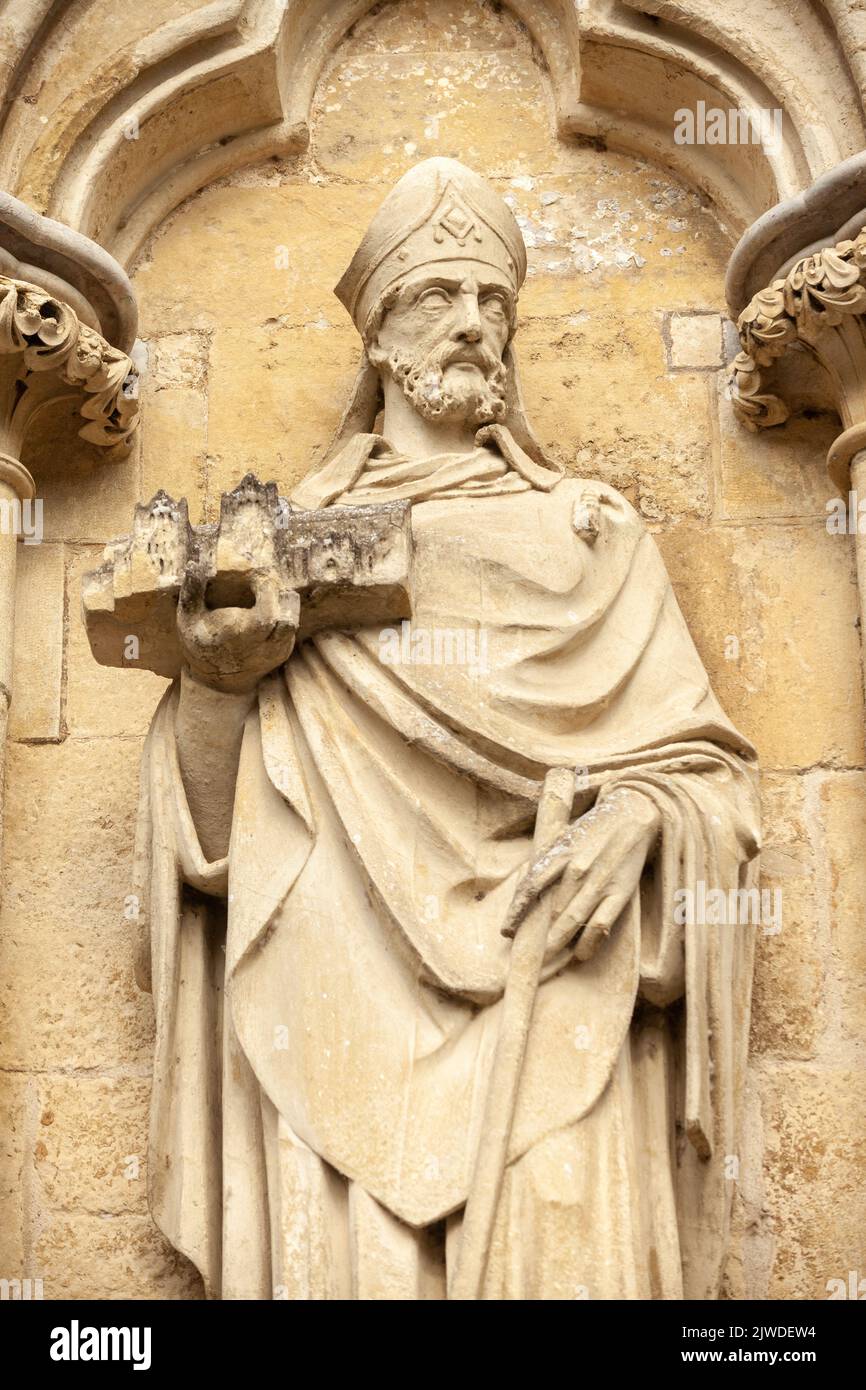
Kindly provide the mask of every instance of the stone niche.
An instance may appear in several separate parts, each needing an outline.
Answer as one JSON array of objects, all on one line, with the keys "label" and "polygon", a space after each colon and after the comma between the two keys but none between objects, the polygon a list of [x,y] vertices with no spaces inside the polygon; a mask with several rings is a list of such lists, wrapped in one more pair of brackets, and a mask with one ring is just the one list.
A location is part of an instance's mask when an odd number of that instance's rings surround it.
[{"label": "stone niche", "polygon": [[831,493],[820,462],[839,422],[813,410],[770,438],[742,433],[725,396],[725,270],[738,233],[706,198],[650,159],[606,149],[603,141],[558,138],[552,81],[531,36],[507,8],[480,0],[411,0],[380,6],[357,22],[332,53],[314,91],[308,149],[295,156],[273,156],[216,179],[165,217],[131,266],[147,357],[139,448],[99,475],[86,457],[51,464],[65,405],[47,416],[32,447],[45,460],[46,542],[25,555],[19,597],[16,703],[9,752],[0,1013],[0,1199],[13,1218],[2,1223],[0,1267],[44,1276],[47,1298],[201,1298],[197,1274],[162,1241],[147,1212],[145,1158],[152,1037],[151,1000],[133,984],[133,939],[126,920],[140,744],[165,681],[96,665],[79,618],[81,575],[97,565],[104,542],[128,529],[134,504],[161,489],[187,499],[194,524],[215,521],[221,496],[250,471],[287,491],[328,449],[355,373],[358,337],[332,291],[373,212],[397,177],[427,154],[453,155],[488,176],[518,216],[530,259],[516,344],[528,409],[543,447],[570,473],[599,477],[625,493],[656,535],[701,657],[730,719],[758,746],[765,799],[765,887],[784,889],[784,930],[759,937],[747,1118],[725,1292],[732,1298],[823,1298],[829,1278],[866,1267],[863,1166],[866,1156],[864,941],[866,784],[856,584],[851,550],[826,533],[825,504]]}]

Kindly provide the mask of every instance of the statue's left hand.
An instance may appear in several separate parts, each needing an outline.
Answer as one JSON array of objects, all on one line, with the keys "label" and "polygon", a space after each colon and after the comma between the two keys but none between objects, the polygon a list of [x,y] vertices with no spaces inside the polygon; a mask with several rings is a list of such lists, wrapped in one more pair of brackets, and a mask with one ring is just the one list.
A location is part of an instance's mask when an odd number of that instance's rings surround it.
[{"label": "statue's left hand", "polygon": [[261,679],[288,660],[294,645],[299,619],[300,597],[273,573],[256,571],[250,578],[255,601],[248,607],[228,606],[210,607],[207,602],[206,578],[190,567],[186,573],[177,608],[177,630],[187,669],[199,683],[226,694],[238,694],[253,691]]},{"label": "statue's left hand", "polygon": [[661,824],[660,813],[651,798],[630,788],[616,788],[563,832],[553,844],[533,861],[517,888],[502,931],[511,937],[538,896],[555,884],[552,917],[545,958],[551,960],[580,934],[574,953],[579,960],[587,960],[609,932],[637,888],[646,863],[656,844]]}]

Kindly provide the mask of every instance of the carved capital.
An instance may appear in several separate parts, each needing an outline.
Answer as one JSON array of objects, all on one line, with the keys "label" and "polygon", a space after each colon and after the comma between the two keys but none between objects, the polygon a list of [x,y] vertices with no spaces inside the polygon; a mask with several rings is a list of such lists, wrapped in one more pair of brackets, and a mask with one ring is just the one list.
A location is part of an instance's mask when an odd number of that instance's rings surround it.
[{"label": "carved capital", "polygon": [[862,316],[866,308],[866,229],[853,240],[844,240],[797,260],[786,276],[755,294],[738,318],[737,325],[742,349],[732,363],[731,394],[734,408],[745,427],[753,431],[783,422],[789,412],[783,400],[765,389],[764,372],[796,344],[813,350],[835,379],[839,396],[839,408],[844,417],[852,395],[855,399],[863,384],[846,379],[844,356],[836,363],[837,352],[832,333],[833,329],[850,343],[853,335],[862,336]]},{"label": "carved capital", "polygon": [[80,396],[80,412],[84,423],[78,434],[99,447],[124,451],[138,423],[138,371],[131,359],[80,319],[69,303],[31,283],[0,275],[0,389],[5,407],[0,416],[0,436],[5,453],[17,458],[25,432],[36,411],[55,399],[72,394]]}]

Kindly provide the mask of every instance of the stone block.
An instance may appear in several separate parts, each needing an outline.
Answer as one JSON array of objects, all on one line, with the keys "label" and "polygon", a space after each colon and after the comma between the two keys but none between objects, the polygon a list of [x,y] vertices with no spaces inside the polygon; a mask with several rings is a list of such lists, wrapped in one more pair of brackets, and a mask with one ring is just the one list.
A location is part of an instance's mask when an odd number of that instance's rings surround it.
[{"label": "stone block", "polygon": [[705,312],[701,313],[672,313],[667,316],[665,327],[668,366],[672,369],[707,371],[718,370],[723,364],[722,320],[717,313]]},{"label": "stone block", "polygon": [[821,524],[804,525],[695,528],[687,525],[673,527],[657,537],[691,632],[717,694],[734,724],[755,744],[764,770],[806,768],[822,763],[845,767],[863,761],[863,713],[857,621],[858,605],[851,550],[844,537],[830,537]]},{"label": "stone block", "polygon": [[866,1077],[862,1071],[798,1066],[767,1076],[762,1087],[765,1146],[765,1200],[774,1226],[775,1252],[766,1297],[781,1299],[827,1299],[830,1279],[848,1280],[849,1271],[866,1272],[866,1188],[861,1177],[866,1166]]},{"label": "stone block", "polygon": [[13,672],[13,696],[10,710],[9,731],[12,738],[56,739],[60,738],[64,634],[64,547],[58,544],[45,543],[38,545],[19,544],[16,584],[15,645]]},{"label": "stone block", "polygon": [[[355,250],[359,234],[384,196],[384,188],[296,180],[274,186],[218,187],[205,190],[153,242],[148,260],[139,269],[135,282],[140,301],[141,332],[149,337],[238,329],[242,335],[254,328],[351,325],[332,291]],[[238,339],[237,368],[242,372],[247,353]],[[210,405],[218,398],[211,383]]]},{"label": "stone block", "polygon": [[215,520],[220,493],[232,490],[249,470],[263,481],[275,481],[284,496],[326,454],[340,421],[360,359],[360,344],[352,327],[340,330],[314,327],[289,330],[278,327],[223,330],[215,335],[210,366],[208,520]]},{"label": "stone block", "polygon": [[720,465],[719,516],[730,520],[769,519],[801,517],[827,518],[827,501],[837,495],[825,467],[827,451],[841,429],[837,417],[827,414],[793,416],[781,426],[767,429],[756,435],[745,430],[735,417],[731,403],[724,397],[724,386],[720,385],[719,408]]},{"label": "stone block", "polygon": [[658,325],[652,314],[604,315],[587,320],[530,321],[517,333],[516,346],[527,407],[542,446],[570,473],[603,479],[625,493],[643,515],[654,521],[709,515],[712,472],[710,402],[705,380],[696,375],[667,373]]},{"label": "stone block", "polygon": [[7,757],[7,809],[4,850],[5,879],[0,925],[0,1067],[40,1070],[94,1069],[119,1066],[150,1066],[153,1039],[152,1002],[133,982],[135,927],[123,914],[130,887],[141,741],[137,739],[68,739],[60,745],[10,744]]},{"label": "stone block", "polygon": [[28,1272],[24,1266],[24,1170],[27,1121],[32,1099],[32,1081],[20,1073],[0,1070],[0,1209],[2,1216],[0,1223],[0,1278],[23,1278]]},{"label": "stone block", "polygon": [[32,1162],[41,1208],[99,1215],[147,1214],[146,1177],[150,1079],[146,1076],[48,1076],[38,1078],[36,1138],[27,1162]]},{"label": "stone block", "polygon": [[207,341],[204,334],[172,334],[153,340],[148,346],[148,367],[142,387],[141,464],[141,500],[149,500],[160,488],[177,498],[186,496],[194,521],[200,515],[206,482],[208,401],[207,394]]},{"label": "stone block", "polygon": [[773,894],[771,905],[781,904],[781,932],[765,932],[766,923],[752,929],[756,932],[756,956],[752,1012],[751,1045],[753,1055],[803,1059],[813,1056],[817,1038],[824,1022],[823,926],[827,910],[820,863],[822,846],[806,779],[797,775],[762,775],[762,822],[761,889]]},{"label": "stone block", "polygon": [[171,1248],[149,1217],[131,1215],[119,1217],[57,1213],[47,1216],[35,1246],[34,1264],[44,1282],[44,1299],[101,1300],[164,1300],[197,1299],[204,1297],[201,1280],[191,1263]]},{"label": "stone block", "polygon": [[129,455],[124,459],[107,458],[105,451],[81,439],[77,433],[85,423],[74,402],[66,399],[48,407],[42,414],[36,416],[23,450],[23,460],[34,476],[38,498],[43,502],[44,541],[72,540],[101,542],[123,528],[136,500],[139,486],[138,455],[140,441],[136,436]]},{"label": "stone block", "polygon": [[866,1040],[866,863],[863,858],[866,841],[866,774],[859,772],[828,774],[821,786],[820,803],[825,825],[825,852],[830,878],[830,927],[834,967],[839,986],[841,1009],[839,1021],[843,1038]]}]

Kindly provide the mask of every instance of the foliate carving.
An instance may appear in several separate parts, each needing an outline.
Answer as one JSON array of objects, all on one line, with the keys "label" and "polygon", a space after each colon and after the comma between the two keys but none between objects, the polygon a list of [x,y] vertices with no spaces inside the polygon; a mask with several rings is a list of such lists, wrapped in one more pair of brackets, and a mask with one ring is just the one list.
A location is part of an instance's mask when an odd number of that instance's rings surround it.
[{"label": "foliate carving", "polygon": [[106,448],[126,444],[139,424],[138,369],[126,354],[110,345],[98,332],[81,322],[72,307],[30,283],[0,275],[0,353],[21,355],[27,373],[55,372],[63,383],[79,388],[85,395],[80,412],[87,422],[78,433],[89,442]]},{"label": "foliate carving", "polygon": [[733,361],[730,387],[733,406],[744,426],[753,431],[784,422],[789,412],[781,398],[764,391],[762,372],[798,341],[812,346],[825,330],[837,327],[848,316],[866,311],[866,228],[853,240],[846,240],[799,260],[786,276],[756,294],[742,312],[737,323],[742,348]]}]

